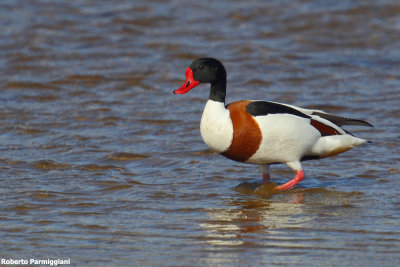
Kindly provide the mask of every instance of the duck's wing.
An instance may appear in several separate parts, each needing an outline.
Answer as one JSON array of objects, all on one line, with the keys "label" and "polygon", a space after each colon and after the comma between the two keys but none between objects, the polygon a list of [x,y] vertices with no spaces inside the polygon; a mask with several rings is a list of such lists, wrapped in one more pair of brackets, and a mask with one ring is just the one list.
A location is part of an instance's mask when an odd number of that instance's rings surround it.
[{"label": "duck's wing", "polygon": [[325,119],[339,126],[346,125],[353,125],[364,126],[373,127],[373,125],[363,120],[349,118],[333,115],[320,111],[314,111],[310,114],[313,115],[315,115]]},{"label": "duck's wing", "polygon": [[[247,111],[254,116],[271,114],[275,113],[287,113],[299,116],[304,117],[304,115],[308,118],[312,118],[319,119],[314,116],[316,116],[329,121],[334,124],[338,126],[349,125],[355,125],[362,126],[373,127],[373,125],[364,120],[355,119],[333,115],[327,113],[323,111],[319,110],[308,109],[302,108],[292,105],[266,101],[256,101],[251,103],[250,110]],[[302,116],[298,113],[304,114]]]},{"label": "duck's wing", "polygon": [[[292,105],[288,105],[274,102],[262,101],[254,101],[249,103],[246,107],[247,112],[256,117],[260,116],[277,115],[283,115],[281,116],[291,115],[303,119],[303,123],[313,126],[310,129],[314,128],[318,130],[322,136],[336,135],[345,134],[346,132],[334,123],[328,120],[312,114],[314,111],[310,110],[297,107]],[[285,121],[289,124],[300,126],[297,124],[301,121],[296,120],[292,120],[285,116]]]},{"label": "duck's wing", "polygon": [[299,109],[294,108],[294,106],[291,106],[278,103],[274,102],[262,101],[253,101],[246,106],[246,111],[253,116],[265,116],[269,114],[289,114],[304,118],[310,119],[311,117],[303,112]]}]

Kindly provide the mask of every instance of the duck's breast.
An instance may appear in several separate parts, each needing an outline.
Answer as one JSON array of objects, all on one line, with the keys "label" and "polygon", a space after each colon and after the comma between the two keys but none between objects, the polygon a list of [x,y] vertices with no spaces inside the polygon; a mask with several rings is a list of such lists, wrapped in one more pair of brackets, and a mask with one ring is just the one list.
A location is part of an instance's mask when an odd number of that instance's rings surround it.
[{"label": "duck's breast", "polygon": [[226,157],[236,161],[245,162],[257,152],[261,143],[262,139],[262,135],[261,131],[257,122],[253,116],[246,111],[246,106],[253,101],[245,100],[234,102],[226,106],[230,113],[230,117],[233,127],[233,134],[231,143],[228,149],[221,154]]},{"label": "duck's breast", "polygon": [[212,100],[208,100],[204,109],[201,120],[200,126],[200,130],[203,140],[210,148],[216,152],[220,153],[226,151],[230,146],[232,141],[233,135],[233,125],[230,116],[230,112],[225,107],[224,103]]}]

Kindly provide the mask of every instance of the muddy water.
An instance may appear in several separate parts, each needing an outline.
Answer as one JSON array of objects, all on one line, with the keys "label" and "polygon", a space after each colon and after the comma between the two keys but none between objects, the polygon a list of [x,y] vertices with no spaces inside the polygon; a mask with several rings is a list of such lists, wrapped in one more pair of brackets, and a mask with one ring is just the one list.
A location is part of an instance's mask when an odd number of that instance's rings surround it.
[{"label": "muddy water", "polygon": [[[73,266],[260,266],[264,265],[337,266],[396,266],[400,260],[400,152],[399,146],[400,92],[400,4],[396,1],[215,1],[205,4],[198,1],[60,1],[40,0],[24,1],[4,0],[0,7],[0,259],[70,259]],[[208,151],[199,134],[199,121],[208,92],[207,86],[200,86],[185,96],[174,96],[171,92],[183,83],[185,69],[192,60],[202,56],[213,56],[223,60],[228,71],[228,101],[247,99],[267,99],[369,120],[376,128],[352,128],[353,133],[374,142],[337,157],[303,164],[307,178],[296,188],[286,193],[274,195],[262,190],[253,191],[254,182],[261,182],[260,172],[253,166],[232,162]],[[272,169],[272,181],[281,185],[294,175],[285,166],[277,166]]]}]

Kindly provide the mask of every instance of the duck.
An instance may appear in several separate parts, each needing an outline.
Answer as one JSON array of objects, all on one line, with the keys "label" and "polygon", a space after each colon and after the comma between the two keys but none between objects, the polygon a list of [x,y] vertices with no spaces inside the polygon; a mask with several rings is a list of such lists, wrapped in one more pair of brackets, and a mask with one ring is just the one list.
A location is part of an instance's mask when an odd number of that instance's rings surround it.
[{"label": "duck", "polygon": [[340,154],[370,141],[357,137],[341,127],[345,125],[353,125],[374,127],[365,120],[353,119],[329,114],[323,111],[303,108],[292,105],[269,101],[257,100],[241,100],[226,104],[227,73],[223,64],[217,59],[209,57],[195,59],[185,71],[186,80],[181,87],[173,91],[174,94],[186,94],[201,83],[210,84],[210,93],[202,114],[200,125],[201,137],[211,150],[229,159],[239,162],[257,165],[263,175],[262,185],[270,183],[270,165],[277,164],[285,164],[296,173],[294,178],[289,181],[273,188],[279,191],[285,191],[291,189],[304,179],[305,175],[302,166],[302,161],[322,159]]}]

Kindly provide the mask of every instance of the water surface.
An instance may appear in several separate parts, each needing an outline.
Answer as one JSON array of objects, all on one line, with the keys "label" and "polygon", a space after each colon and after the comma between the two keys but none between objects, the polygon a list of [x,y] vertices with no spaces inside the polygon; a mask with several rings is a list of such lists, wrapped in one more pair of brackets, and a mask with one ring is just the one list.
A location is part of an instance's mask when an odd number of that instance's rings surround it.
[{"label": "water surface", "polygon": [[[399,142],[400,96],[400,4],[396,1],[244,1],[227,0],[204,3],[197,1],[56,1],[42,0],[24,1],[4,0],[0,5],[0,211],[0,258],[70,259],[73,266],[266,266],[285,265],[308,266],[396,266],[400,260]],[[184,71],[193,59],[205,56],[219,57],[228,70],[228,102],[241,99],[267,99],[369,120],[376,128],[351,128],[354,134],[374,142],[333,158],[304,163],[306,178],[292,191],[274,195],[252,192],[245,183],[261,182],[261,175],[254,166],[233,162],[210,152],[202,141],[198,130],[201,113],[208,95],[208,86],[200,86],[186,95],[176,96],[171,93],[184,82]],[[272,181],[281,185],[294,175],[284,166],[273,166]]]}]

